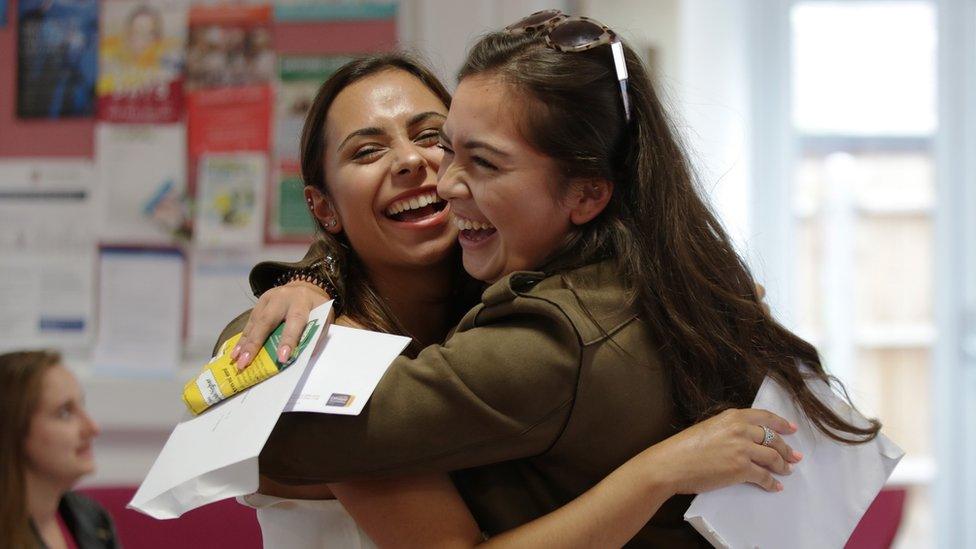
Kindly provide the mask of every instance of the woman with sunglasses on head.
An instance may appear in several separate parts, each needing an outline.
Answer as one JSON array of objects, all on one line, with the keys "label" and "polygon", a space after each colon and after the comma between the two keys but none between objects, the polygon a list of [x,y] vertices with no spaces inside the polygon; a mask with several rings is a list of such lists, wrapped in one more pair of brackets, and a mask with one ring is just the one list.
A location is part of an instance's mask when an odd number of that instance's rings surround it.
[{"label": "woman with sunglasses on head", "polygon": [[[854,440],[873,437],[878,425],[862,430],[827,411],[807,389],[796,361],[803,360],[816,378],[826,379],[814,349],[778,325],[762,310],[750,275],[693,185],[688,165],[637,57],[607,29],[589,20],[548,13],[483,38],[470,53],[440,138],[445,154],[437,187],[458,227],[465,270],[490,286],[444,344],[423,349],[415,359],[399,358],[382,380],[361,416],[337,418],[316,414],[283,414],[262,455],[261,472],[280,483],[302,485],[447,470],[477,523],[496,543],[517,535],[516,541],[621,544],[631,539],[642,545],[695,546],[705,543],[681,518],[690,494],[734,482],[751,481],[773,491],[778,485],[768,471],[785,472],[796,457],[768,427],[787,433],[791,428],[770,413],[730,408],[748,406],[765,375],[788,387],[815,425]],[[333,490],[375,541],[399,545],[443,527],[457,497],[437,476],[333,484]],[[260,314],[248,324],[240,362],[247,363],[247,348],[282,310],[281,299],[261,297]],[[315,211],[327,228],[344,224],[348,218],[341,207]],[[389,521],[390,512],[413,517],[414,529]],[[302,291],[300,281],[271,295]],[[256,287],[267,287],[259,268]],[[326,177],[325,204],[332,190]]]},{"label": "woman with sunglasses on head", "polygon": [[0,547],[15,549],[40,548],[114,548],[118,546],[111,517],[96,502],[70,491],[82,477],[92,473],[95,467],[91,444],[99,429],[84,409],[84,399],[77,378],[62,365],[60,354],[44,351],[23,351],[0,354]]}]

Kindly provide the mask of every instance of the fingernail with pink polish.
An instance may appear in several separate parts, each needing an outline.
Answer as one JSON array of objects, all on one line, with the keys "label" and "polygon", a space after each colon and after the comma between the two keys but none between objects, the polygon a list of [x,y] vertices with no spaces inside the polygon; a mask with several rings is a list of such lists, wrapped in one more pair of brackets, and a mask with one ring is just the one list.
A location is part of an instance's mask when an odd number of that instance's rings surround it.
[{"label": "fingernail with pink polish", "polygon": [[237,344],[232,350],[229,355],[231,360],[233,361],[237,359],[238,354],[239,354],[241,349],[241,345]]},{"label": "fingernail with pink polish", "polygon": [[793,450],[793,456],[796,461],[798,461],[802,459],[803,458],[803,454],[801,452]]},{"label": "fingernail with pink polish", "polygon": [[290,346],[286,345],[282,345],[278,351],[278,361],[283,364],[287,362],[290,358],[291,350]]},{"label": "fingernail with pink polish", "polygon": [[778,481],[777,480],[775,487],[776,492],[780,492],[784,490],[784,487],[782,483]]}]

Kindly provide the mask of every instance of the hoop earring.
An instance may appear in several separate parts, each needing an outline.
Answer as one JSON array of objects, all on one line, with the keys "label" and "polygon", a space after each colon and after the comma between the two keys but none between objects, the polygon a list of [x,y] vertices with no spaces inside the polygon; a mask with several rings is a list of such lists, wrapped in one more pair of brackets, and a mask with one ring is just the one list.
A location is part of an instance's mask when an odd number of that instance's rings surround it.
[{"label": "hoop earring", "polygon": [[337,220],[333,219],[328,222],[327,226],[331,228],[336,226],[337,224]]}]

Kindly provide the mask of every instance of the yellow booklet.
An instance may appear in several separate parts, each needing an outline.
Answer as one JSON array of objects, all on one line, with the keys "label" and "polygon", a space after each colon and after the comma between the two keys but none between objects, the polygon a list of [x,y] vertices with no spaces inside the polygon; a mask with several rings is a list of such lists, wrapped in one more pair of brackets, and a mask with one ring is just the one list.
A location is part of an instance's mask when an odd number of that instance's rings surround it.
[{"label": "yellow booklet", "polygon": [[236,334],[224,343],[215,357],[207,364],[199,375],[185,384],[182,397],[192,414],[198,414],[217,403],[234,395],[278,373],[289,366],[299,356],[321,327],[318,319],[314,319],[306,325],[298,344],[287,361],[282,363],[275,358],[284,324],[279,325],[271,334],[249,366],[242,371],[238,371],[236,364],[231,364],[230,353],[241,337],[241,333]]}]

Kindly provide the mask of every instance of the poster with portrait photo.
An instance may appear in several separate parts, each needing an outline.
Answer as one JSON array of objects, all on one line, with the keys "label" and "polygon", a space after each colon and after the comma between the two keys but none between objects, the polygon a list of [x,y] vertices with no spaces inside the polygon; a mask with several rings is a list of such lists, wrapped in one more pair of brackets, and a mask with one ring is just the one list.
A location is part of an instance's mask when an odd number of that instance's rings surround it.
[{"label": "poster with portrait photo", "polygon": [[270,6],[198,6],[191,9],[189,21],[190,26],[186,58],[186,89],[191,90],[262,85],[271,83],[275,75],[275,55],[272,42]]},{"label": "poster with portrait photo", "polygon": [[187,0],[104,0],[102,4],[97,111],[99,120],[120,123],[178,122],[182,113],[183,83],[182,79],[189,5]]},{"label": "poster with portrait photo", "polygon": [[18,117],[26,119],[47,118],[87,117],[94,115],[98,40],[98,0],[20,0],[18,8],[18,55],[16,111]]}]

